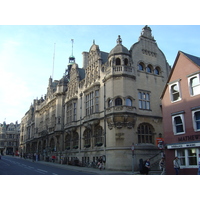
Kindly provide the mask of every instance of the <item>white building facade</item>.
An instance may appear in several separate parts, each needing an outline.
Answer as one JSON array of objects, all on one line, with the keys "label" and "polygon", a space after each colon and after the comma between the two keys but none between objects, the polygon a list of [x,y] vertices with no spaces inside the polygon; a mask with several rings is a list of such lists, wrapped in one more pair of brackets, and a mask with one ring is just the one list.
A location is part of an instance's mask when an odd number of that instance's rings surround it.
[{"label": "white building facade", "polygon": [[139,160],[150,158],[154,164],[160,158],[159,151],[155,140],[163,134],[162,124],[162,117],[160,96],[170,72],[170,68],[162,51],[158,48],[157,44],[152,35],[150,27],[146,26],[143,29],[138,42],[132,45],[129,51],[125,46],[123,46],[121,37],[118,36],[116,46],[108,53],[101,51],[99,47],[94,42],[88,52],[83,52],[83,64],[82,69],[78,67],[73,56],[69,57],[69,62],[68,69],[62,79],[58,81],[53,81],[50,77],[46,97],[35,101],[21,121],[20,149],[21,153],[38,153],[41,160],[48,160],[52,155],[56,155],[56,161],[71,164],[78,160],[79,163],[85,163],[94,161],[102,155],[105,161],[106,169],[125,170],[132,170],[132,154],[131,147],[134,143],[134,169],[139,170]]}]

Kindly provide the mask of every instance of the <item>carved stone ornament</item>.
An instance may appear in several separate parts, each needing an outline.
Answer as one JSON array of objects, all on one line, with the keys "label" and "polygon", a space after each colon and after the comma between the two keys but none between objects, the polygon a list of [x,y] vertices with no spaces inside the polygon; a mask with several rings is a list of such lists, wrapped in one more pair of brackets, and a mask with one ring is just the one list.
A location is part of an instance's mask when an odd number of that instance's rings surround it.
[{"label": "carved stone ornament", "polygon": [[124,127],[128,128],[129,129],[133,128],[135,124],[136,120],[136,117],[134,115],[128,116],[130,115],[114,115],[113,117],[113,115],[107,118],[108,129],[109,128],[110,130],[114,127],[118,129],[120,129]]},{"label": "carved stone ornament", "polygon": [[124,133],[116,133],[115,136],[116,134],[116,139],[119,140],[123,140],[124,138]]}]

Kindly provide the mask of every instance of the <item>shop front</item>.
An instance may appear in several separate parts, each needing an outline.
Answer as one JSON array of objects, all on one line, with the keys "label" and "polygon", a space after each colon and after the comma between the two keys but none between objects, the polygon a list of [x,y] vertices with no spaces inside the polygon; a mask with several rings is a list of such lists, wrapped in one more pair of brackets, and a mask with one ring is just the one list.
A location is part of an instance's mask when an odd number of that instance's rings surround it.
[{"label": "shop front", "polygon": [[200,144],[200,142],[187,142],[185,143],[181,143],[167,144],[166,146],[167,148],[165,152],[166,152],[166,173],[169,175],[175,175],[175,171],[173,165],[173,161],[175,157],[178,157],[179,158],[180,168],[180,175],[197,175],[198,171],[199,164]]}]

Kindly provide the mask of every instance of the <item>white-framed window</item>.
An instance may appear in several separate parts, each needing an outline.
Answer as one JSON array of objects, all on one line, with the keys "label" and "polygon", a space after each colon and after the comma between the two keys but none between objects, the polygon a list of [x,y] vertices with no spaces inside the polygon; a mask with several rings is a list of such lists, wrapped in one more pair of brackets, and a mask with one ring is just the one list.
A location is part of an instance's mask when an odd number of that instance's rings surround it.
[{"label": "white-framed window", "polygon": [[170,84],[169,88],[170,92],[171,102],[175,102],[181,100],[181,98],[180,85],[179,81],[175,82],[174,82]]},{"label": "white-framed window", "polygon": [[192,111],[192,117],[193,123],[193,127],[195,131],[200,131],[200,109]]},{"label": "white-framed window", "polygon": [[179,149],[175,150],[175,156],[177,156],[178,157],[180,162],[180,166],[184,168],[197,168],[198,166],[198,161],[199,157],[198,156],[200,153],[200,148],[190,148],[186,149]]},{"label": "white-framed window", "polygon": [[195,74],[197,75],[194,75],[188,78],[188,83],[189,87],[190,95],[193,96],[200,94],[200,74]]},{"label": "white-framed window", "polygon": [[185,132],[185,131],[184,115],[182,114],[178,114],[180,115],[173,115],[172,118],[173,131],[175,135],[182,134],[186,133]]}]

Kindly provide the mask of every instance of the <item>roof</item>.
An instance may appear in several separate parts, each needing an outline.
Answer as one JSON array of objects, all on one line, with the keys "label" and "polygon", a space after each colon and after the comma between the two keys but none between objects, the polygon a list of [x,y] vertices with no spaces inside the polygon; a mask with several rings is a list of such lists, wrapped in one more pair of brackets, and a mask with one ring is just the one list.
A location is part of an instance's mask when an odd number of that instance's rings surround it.
[{"label": "roof", "polygon": [[122,40],[119,34],[117,41],[117,44],[110,52],[108,56],[109,57],[113,55],[123,54],[130,55],[130,53],[126,47],[122,45]]},{"label": "roof", "polygon": [[109,58],[111,55],[121,54],[125,54],[130,55],[130,54],[127,48],[125,47],[121,44],[117,44],[110,52],[109,54]]},{"label": "roof", "polygon": [[85,78],[85,70],[81,68],[78,68],[79,75],[80,79],[81,80]]},{"label": "roof", "polygon": [[179,57],[181,53],[183,54],[190,60],[199,67],[200,67],[200,57],[195,56],[185,53],[181,51],[178,51],[178,53],[174,62],[172,69],[170,73],[166,84],[164,88],[162,93],[161,98],[162,99],[164,94],[167,87],[167,83],[168,83],[172,75],[177,62]]},{"label": "roof", "polygon": [[180,52],[182,53],[186,56],[193,62],[200,67],[200,57],[198,57],[185,53],[181,51]]},{"label": "roof", "polygon": [[101,55],[102,61],[103,64],[107,62],[108,57],[109,53],[101,51]]}]

